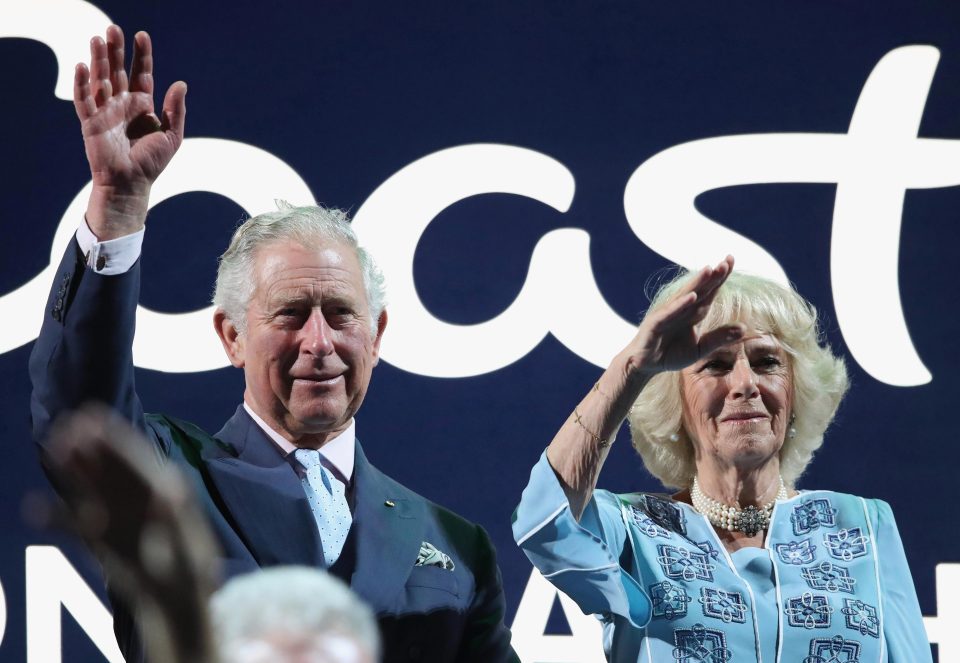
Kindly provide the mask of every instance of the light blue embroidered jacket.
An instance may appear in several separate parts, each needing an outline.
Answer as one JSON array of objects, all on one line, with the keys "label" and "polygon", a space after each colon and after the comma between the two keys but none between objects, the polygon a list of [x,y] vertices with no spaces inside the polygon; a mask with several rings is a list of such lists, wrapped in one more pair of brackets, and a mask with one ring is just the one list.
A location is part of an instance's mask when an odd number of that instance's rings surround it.
[{"label": "light blue embroidered jacket", "polygon": [[617,495],[597,489],[578,524],[570,513],[566,497],[544,454],[534,468],[513,519],[514,538],[540,572],[588,613],[598,615],[604,626],[604,645],[608,660],[618,663],[728,663],[930,663],[931,656],[913,583],[890,507],[886,503],[828,491],[808,491],[775,506],[765,546],[728,553],[707,520],[688,505],[654,494]]}]

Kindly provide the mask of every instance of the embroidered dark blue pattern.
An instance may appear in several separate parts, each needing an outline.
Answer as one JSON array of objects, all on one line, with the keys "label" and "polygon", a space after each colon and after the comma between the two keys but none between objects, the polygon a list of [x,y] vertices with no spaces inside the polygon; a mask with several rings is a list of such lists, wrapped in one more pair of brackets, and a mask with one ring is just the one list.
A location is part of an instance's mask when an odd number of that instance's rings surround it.
[{"label": "embroidered dark blue pattern", "polygon": [[845,640],[842,636],[838,635],[832,638],[816,639],[811,640],[809,656],[805,657],[802,663],[859,663],[861,644],[852,640]]},{"label": "embroidered dark blue pattern", "polygon": [[813,594],[805,591],[801,596],[787,599],[784,610],[787,616],[789,625],[795,627],[802,627],[807,629],[822,628],[829,628],[831,621],[831,615],[834,610],[829,604],[826,596]]},{"label": "embroidered dark blue pattern", "polygon": [[847,562],[867,554],[868,537],[863,535],[862,530],[858,527],[846,529],[841,529],[836,534],[824,534],[824,543],[829,553],[833,557]]},{"label": "embroidered dark blue pattern", "polygon": [[663,569],[668,578],[690,581],[697,579],[709,581],[713,581],[713,572],[716,568],[706,553],[668,545],[661,544],[657,546],[659,554],[657,560]]},{"label": "embroidered dark blue pattern", "polygon": [[790,517],[795,535],[806,534],[821,527],[832,527],[836,525],[835,517],[837,510],[833,508],[827,499],[814,499],[804,501],[794,507],[793,512]]},{"label": "embroidered dark blue pattern", "polygon": [[685,518],[680,508],[670,501],[648,494],[644,496],[647,512],[654,522],[666,529],[686,536]]},{"label": "embroidered dark blue pattern", "polygon": [[840,611],[845,615],[846,621],[846,626],[851,629],[858,631],[861,635],[868,635],[879,639],[879,620],[877,609],[873,606],[869,605],[858,599],[845,599],[844,600],[845,607]]},{"label": "embroidered dark blue pattern", "polygon": [[732,659],[732,654],[727,648],[725,635],[721,630],[709,629],[698,623],[687,629],[676,629],[674,633],[675,647],[673,651],[673,659],[679,663],[724,663]]},{"label": "embroidered dark blue pattern", "polygon": [[721,620],[727,623],[744,623],[747,610],[742,595],[736,592],[729,592],[712,588],[702,587],[699,602],[703,605],[703,615]]},{"label": "embroidered dark blue pattern", "polygon": [[829,592],[839,592],[854,593],[855,578],[851,577],[847,569],[839,565],[825,561],[815,566],[803,568],[801,574],[811,588],[817,590],[825,590]]},{"label": "embroidered dark blue pattern", "polygon": [[652,538],[657,537],[668,538],[671,536],[670,532],[653,521],[643,510],[638,507],[632,505],[629,507],[635,526],[645,535]]},{"label": "embroidered dark blue pattern", "polygon": [[800,565],[812,563],[815,559],[817,546],[811,543],[811,539],[807,538],[797,541],[792,541],[780,544],[775,544],[775,551],[783,563],[793,565]]},{"label": "embroidered dark blue pattern", "polygon": [[714,560],[718,559],[719,555],[719,551],[708,541],[704,541],[700,542],[696,542],[697,547],[698,547],[706,553],[707,553],[710,558]]},{"label": "embroidered dark blue pattern", "polygon": [[652,611],[653,617],[660,617],[670,620],[683,617],[687,614],[687,605],[692,600],[682,587],[666,580],[649,586],[653,607]]}]

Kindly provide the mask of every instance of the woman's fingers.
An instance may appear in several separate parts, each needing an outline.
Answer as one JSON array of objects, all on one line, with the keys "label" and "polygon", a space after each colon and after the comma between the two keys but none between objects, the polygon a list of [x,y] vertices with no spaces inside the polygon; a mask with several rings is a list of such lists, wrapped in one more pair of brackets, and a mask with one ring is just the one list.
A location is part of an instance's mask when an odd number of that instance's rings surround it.
[{"label": "woman's fingers", "polygon": [[690,314],[699,299],[696,291],[679,294],[662,306],[652,314],[651,325],[653,333],[663,334]]},{"label": "woman's fingers", "polygon": [[694,323],[698,322],[706,316],[720,288],[732,272],[733,260],[732,256],[728,256],[716,266],[712,268],[705,268],[708,272],[707,276],[702,282],[698,291],[698,304],[694,312]]},{"label": "woman's fingers", "polygon": [[698,338],[698,357],[703,357],[724,346],[741,340],[747,332],[746,326],[743,323],[737,322],[731,324],[722,326],[704,333]]},{"label": "woman's fingers", "polygon": [[726,258],[713,267],[706,266],[701,272],[706,274],[702,279],[698,279],[697,290],[699,298],[703,301],[708,300],[712,301],[713,296],[722,284],[726,281],[733,269],[733,257],[728,255]]}]

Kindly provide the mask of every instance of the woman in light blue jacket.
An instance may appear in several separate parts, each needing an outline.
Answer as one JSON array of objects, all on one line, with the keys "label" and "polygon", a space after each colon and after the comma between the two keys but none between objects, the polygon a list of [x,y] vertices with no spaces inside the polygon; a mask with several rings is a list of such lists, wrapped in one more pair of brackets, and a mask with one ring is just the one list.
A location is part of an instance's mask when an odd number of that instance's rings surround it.
[{"label": "woman in light blue jacket", "polygon": [[[670,662],[922,663],[932,661],[917,598],[892,513],[886,503],[833,491],[796,491],[794,485],[820,444],[848,385],[844,363],[820,343],[814,308],[793,291],[758,277],[734,274],[730,256],[716,267],[681,276],[660,290],[632,342],[617,357],[571,414],[535,467],[514,518],[515,539],[542,574],[604,624],[604,648],[610,661],[661,663]],[[634,443],[648,469],[666,485],[680,489],[674,495],[616,494],[594,489],[611,440],[629,415]]]}]

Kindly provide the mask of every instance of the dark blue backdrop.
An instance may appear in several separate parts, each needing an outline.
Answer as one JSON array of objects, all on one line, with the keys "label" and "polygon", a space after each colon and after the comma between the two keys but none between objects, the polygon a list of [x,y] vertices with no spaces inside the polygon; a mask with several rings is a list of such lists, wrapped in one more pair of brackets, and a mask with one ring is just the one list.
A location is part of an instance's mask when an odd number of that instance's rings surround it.
[{"label": "dark blue backdrop", "polygon": [[[492,194],[468,198],[445,209],[422,235],[413,264],[418,293],[434,316],[456,324],[478,324],[502,312],[521,290],[535,243],[548,231],[572,226],[589,232],[592,270],[605,300],[622,317],[635,322],[648,302],[642,290],[649,274],[672,263],[640,242],[625,219],[623,200],[626,181],[641,163],[673,145],[703,138],[743,133],[846,132],[864,82],[882,56],[901,45],[930,44],[941,52],[920,127],[921,137],[960,138],[960,6],[936,3],[716,2],[660,3],[600,0],[564,2],[318,2],[298,6],[250,1],[135,3],[103,0],[96,6],[128,32],[147,28],[154,38],[159,89],[179,78],[189,81],[187,136],[222,138],[256,145],[289,163],[323,203],[357,210],[381,183],[414,160],[444,148],[486,142],[520,146],[552,156],[575,177],[576,193],[566,214],[523,196]],[[830,250],[835,184],[769,184],[720,188],[697,197],[698,211],[762,245],[824,314],[830,343],[847,357],[854,387],[800,487],[829,488],[886,499],[896,512],[925,615],[941,617],[957,598],[935,592],[936,565],[960,561],[960,534],[954,509],[960,449],[955,443],[960,386],[955,251],[960,193],[955,186],[907,191],[899,247],[899,281],[903,311],[915,348],[934,378],[921,386],[895,387],[873,378],[850,357],[832,305]],[[508,521],[531,464],[600,370],[549,336],[520,360],[496,371],[461,379],[427,377],[382,362],[358,421],[358,434],[373,462],[410,487],[486,526],[498,548],[511,622],[530,574],[530,565],[513,543]],[[71,200],[89,179],[72,104],[53,95],[59,64],[47,44],[21,37],[0,39],[3,145],[3,241],[0,295],[16,290],[46,268],[54,231]],[[73,541],[26,527],[19,514],[22,495],[45,486],[31,443],[28,424],[27,344],[0,354],[0,425],[4,447],[0,472],[0,577],[7,610],[0,660],[25,661],[24,548],[40,544],[59,545],[93,586],[97,569]],[[206,307],[219,253],[245,210],[224,196],[200,192],[175,196],[152,210],[144,252],[144,305],[160,312],[182,312]],[[241,400],[242,375],[231,368],[190,374],[140,370],[137,377],[144,405],[217,430]],[[658,490],[658,483],[645,473],[623,432],[600,482],[613,490]],[[44,12],[51,25],[85,2],[0,5],[0,34],[18,17]],[[94,660],[99,655],[69,617],[64,617],[65,660]],[[37,327],[38,319],[4,309],[7,329]],[[870,219],[863,219],[864,234],[855,251],[871,252]],[[577,310],[582,302],[560,298],[556,305]],[[555,616],[549,627],[562,634],[566,624]]]}]

